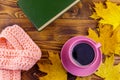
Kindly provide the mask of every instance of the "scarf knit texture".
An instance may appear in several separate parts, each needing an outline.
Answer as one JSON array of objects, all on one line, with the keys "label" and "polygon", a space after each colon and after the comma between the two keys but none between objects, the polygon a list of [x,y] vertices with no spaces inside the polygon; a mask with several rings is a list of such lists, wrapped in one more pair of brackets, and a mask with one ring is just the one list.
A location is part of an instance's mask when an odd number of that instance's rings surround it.
[{"label": "scarf knit texture", "polygon": [[33,41],[25,32],[22,28],[17,25],[12,25],[14,26],[9,26],[7,27],[1,32],[0,37],[0,80],[21,80],[21,70],[28,70],[33,67],[34,64],[40,59],[41,55],[41,51],[40,49]]}]

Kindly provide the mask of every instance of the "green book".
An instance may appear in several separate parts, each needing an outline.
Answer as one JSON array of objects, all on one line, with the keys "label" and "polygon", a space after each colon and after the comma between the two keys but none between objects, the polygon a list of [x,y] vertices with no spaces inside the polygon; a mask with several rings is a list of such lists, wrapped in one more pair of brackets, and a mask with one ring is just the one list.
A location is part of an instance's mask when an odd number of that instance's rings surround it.
[{"label": "green book", "polygon": [[75,5],[75,4],[79,2],[79,0],[19,0],[18,2],[18,6],[22,9],[25,14],[35,26],[38,30],[39,31],[43,29],[44,28],[53,21],[65,12],[70,8]]}]

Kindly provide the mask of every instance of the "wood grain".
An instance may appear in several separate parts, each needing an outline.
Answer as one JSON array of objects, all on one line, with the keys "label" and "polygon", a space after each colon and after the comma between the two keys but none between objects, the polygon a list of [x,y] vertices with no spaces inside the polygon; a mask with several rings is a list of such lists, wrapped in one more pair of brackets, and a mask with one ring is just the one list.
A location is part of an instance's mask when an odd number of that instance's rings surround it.
[{"label": "wood grain", "polygon": [[[106,0],[81,0],[81,2],[77,4],[70,9],[57,19],[54,21],[44,29],[41,31],[39,33],[31,22],[25,15],[18,6],[17,4],[17,0],[0,0],[0,31],[2,31],[6,26],[10,26],[11,25],[16,24],[22,27],[34,41],[41,49],[43,54],[42,57],[41,62],[45,60],[46,60],[49,62],[47,58],[48,58],[48,52],[46,52],[50,50],[59,53],[63,45],[66,41],[72,37],[82,35],[87,35],[88,33],[88,28],[90,28],[95,29],[93,28],[97,27],[97,22],[89,17],[92,13],[92,11],[90,8],[91,5],[93,5],[92,1],[95,2],[104,1]],[[23,71],[22,74],[22,80],[37,80],[37,77],[40,76],[45,76],[46,74],[47,73],[38,70],[38,66],[36,64],[33,68],[28,71]],[[70,74],[68,74],[68,80],[75,80],[76,77]],[[93,76],[92,80],[102,80],[102,79],[94,75],[91,76]],[[116,64],[120,62],[120,58],[118,57],[116,57],[115,60],[116,60]],[[120,1],[118,0],[110,0],[114,2],[120,3]]]}]

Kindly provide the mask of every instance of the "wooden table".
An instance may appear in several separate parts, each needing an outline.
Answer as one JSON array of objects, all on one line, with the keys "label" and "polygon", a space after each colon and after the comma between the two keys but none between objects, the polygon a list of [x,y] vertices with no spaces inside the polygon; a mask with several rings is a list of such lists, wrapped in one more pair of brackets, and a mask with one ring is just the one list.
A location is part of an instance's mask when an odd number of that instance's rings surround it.
[{"label": "wooden table", "polygon": [[[97,1],[105,1],[103,0],[80,0],[82,1],[70,9],[65,13],[49,25],[43,30],[39,32],[35,29],[34,25],[30,22],[21,10],[17,5],[17,0],[0,0],[0,31],[6,27],[7,26],[11,25],[16,24],[22,27],[34,41],[41,49],[43,54],[42,55],[41,62],[43,58],[44,59],[47,59],[48,57],[48,51],[52,51],[58,53],[60,53],[60,51],[64,43],[69,39],[74,36],[85,35],[89,34],[87,33],[88,27],[95,28],[97,24],[95,20],[93,20],[89,17],[92,13],[92,12],[89,6],[93,4],[92,1],[96,2]],[[47,75],[43,72],[38,70],[38,66],[36,64],[33,68],[28,71],[23,71],[22,74],[22,80],[37,80],[38,75],[40,77]],[[68,76],[68,80],[75,80],[76,77],[69,74],[67,74]],[[93,80],[100,80],[102,79],[95,77],[97,78],[93,78]],[[119,0],[111,0],[115,2],[120,2]]]}]

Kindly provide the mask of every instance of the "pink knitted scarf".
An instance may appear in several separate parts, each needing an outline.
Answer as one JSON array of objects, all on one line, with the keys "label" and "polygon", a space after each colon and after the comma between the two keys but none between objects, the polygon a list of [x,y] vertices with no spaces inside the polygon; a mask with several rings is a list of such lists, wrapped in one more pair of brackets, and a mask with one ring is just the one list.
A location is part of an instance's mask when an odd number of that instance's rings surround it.
[{"label": "pink knitted scarf", "polygon": [[32,40],[24,31],[23,29],[16,25],[12,25],[14,26],[9,26],[2,31],[0,35],[0,80],[21,80],[21,70],[27,70],[31,68],[40,58],[41,56],[41,52],[39,48]]}]

